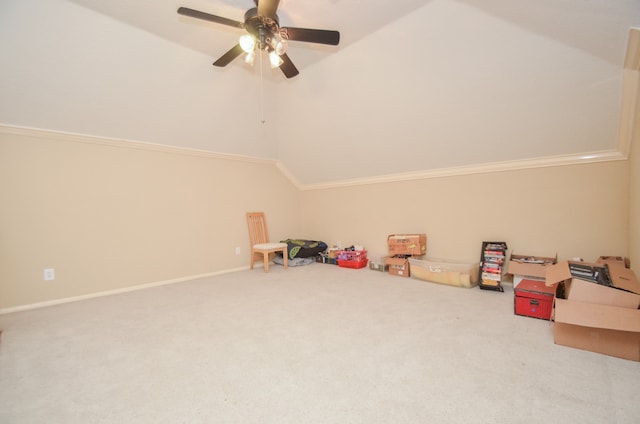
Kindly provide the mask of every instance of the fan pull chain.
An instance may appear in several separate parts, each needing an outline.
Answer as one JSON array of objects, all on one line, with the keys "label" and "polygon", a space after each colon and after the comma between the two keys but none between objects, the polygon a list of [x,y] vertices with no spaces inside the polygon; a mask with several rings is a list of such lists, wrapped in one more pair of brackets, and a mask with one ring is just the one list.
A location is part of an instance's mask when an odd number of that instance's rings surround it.
[{"label": "fan pull chain", "polygon": [[258,52],[260,52],[259,57],[260,55],[259,63],[260,61],[260,80],[261,102],[261,122],[263,125],[266,121],[265,122],[264,111],[264,91],[263,70],[263,60],[262,56],[263,56],[261,51]]}]

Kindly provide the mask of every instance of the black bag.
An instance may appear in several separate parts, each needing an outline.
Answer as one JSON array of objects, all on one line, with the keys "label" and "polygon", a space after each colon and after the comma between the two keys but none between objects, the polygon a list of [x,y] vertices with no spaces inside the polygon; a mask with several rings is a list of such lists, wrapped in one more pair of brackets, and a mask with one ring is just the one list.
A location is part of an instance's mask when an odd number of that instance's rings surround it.
[{"label": "black bag", "polygon": [[283,243],[287,243],[288,247],[288,253],[289,259],[300,258],[309,258],[314,257],[318,254],[326,250],[328,246],[325,242],[321,241],[308,240],[300,239],[288,239],[280,241]]}]

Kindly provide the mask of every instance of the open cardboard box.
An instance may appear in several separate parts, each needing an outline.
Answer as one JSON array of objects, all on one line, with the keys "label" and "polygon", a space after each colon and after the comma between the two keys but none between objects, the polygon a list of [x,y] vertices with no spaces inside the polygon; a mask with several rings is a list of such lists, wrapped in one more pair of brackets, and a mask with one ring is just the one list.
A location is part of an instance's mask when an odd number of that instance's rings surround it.
[{"label": "open cardboard box", "polygon": [[388,271],[390,275],[394,275],[402,277],[410,277],[410,265],[408,259],[405,257],[399,256],[401,257],[386,257],[384,263],[384,264],[388,266]]},{"label": "open cardboard box", "polygon": [[547,267],[546,286],[556,286],[554,301],[555,305],[554,316],[554,343],[640,362],[640,284],[631,270],[618,265],[609,265],[612,287],[603,286],[592,282],[572,277],[569,267],[569,260]]},{"label": "open cardboard box", "polygon": [[546,271],[549,265],[555,264],[557,261],[557,255],[554,257],[546,257],[527,255],[522,255],[512,254],[508,263],[507,270],[507,274],[513,275],[513,284],[515,289],[522,279],[526,279],[542,281],[545,281]]}]

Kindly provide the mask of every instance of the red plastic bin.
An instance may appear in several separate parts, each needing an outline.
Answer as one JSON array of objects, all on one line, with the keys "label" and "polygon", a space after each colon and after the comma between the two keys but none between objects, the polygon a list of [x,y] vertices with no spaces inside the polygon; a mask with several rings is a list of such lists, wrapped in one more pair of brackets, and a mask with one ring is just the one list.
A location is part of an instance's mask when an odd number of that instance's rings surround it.
[{"label": "red plastic bin", "polygon": [[342,250],[337,252],[336,257],[339,266],[341,267],[358,269],[366,267],[368,263],[367,254],[367,250]]},{"label": "red plastic bin", "polygon": [[361,261],[367,259],[367,250],[341,250],[336,253],[336,257],[338,260],[351,261]]},{"label": "red plastic bin", "polygon": [[358,269],[366,267],[368,263],[368,259],[364,258],[366,259],[360,260],[342,260],[338,259],[338,265],[339,267],[352,268]]}]

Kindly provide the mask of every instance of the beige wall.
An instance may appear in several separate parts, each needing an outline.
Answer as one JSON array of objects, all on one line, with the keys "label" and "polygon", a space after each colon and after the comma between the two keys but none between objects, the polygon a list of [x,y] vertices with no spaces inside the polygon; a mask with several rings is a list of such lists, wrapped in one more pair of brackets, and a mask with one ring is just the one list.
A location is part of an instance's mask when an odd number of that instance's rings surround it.
[{"label": "beige wall", "polygon": [[[298,192],[271,162],[226,159],[204,154],[157,149],[134,144],[122,144],[34,131],[0,131],[0,310],[141,285],[246,267],[249,261],[245,212],[250,210],[266,211],[272,239],[280,239],[296,232]],[[56,278],[53,282],[43,281],[43,268],[55,268]],[[241,255],[235,255],[235,246],[241,247]]]},{"label": "beige wall", "polygon": [[[422,232],[427,233],[429,256],[472,261],[477,261],[482,240],[506,241],[512,253],[559,256],[560,260],[578,256],[590,261],[601,255],[631,255],[633,263],[638,264],[638,234],[638,151],[633,151],[631,179],[628,161],[619,161],[436,178],[316,190],[297,191],[271,161],[236,159],[130,143],[118,143],[32,131],[0,131],[0,311],[97,293],[239,269],[248,266],[248,241],[244,216],[246,210],[266,210],[273,240],[294,236],[323,240],[329,243],[362,244],[373,254],[385,254],[387,234]],[[43,268],[56,268],[56,281],[43,282]],[[234,247],[240,246],[243,254],[235,256]]]},{"label": "beige wall", "polygon": [[551,256],[557,254],[560,259],[579,257],[593,261],[600,255],[626,255],[628,239],[628,165],[626,161],[610,162],[418,180],[330,189],[305,191],[300,194],[304,220],[303,227],[315,237],[322,238],[331,244],[339,240],[344,244],[361,243],[373,254],[386,254],[386,236],[393,233],[427,233],[428,254],[435,257],[474,261],[479,260],[481,241],[506,241],[512,253]]},{"label": "beige wall", "polygon": [[[630,158],[629,162],[630,172],[630,187],[629,232],[630,236],[629,249],[629,256],[631,260],[631,268],[640,276],[640,146],[637,144],[640,142],[637,138],[630,146]],[[635,121],[640,123],[640,118]],[[640,124],[637,128],[640,129]]]}]

